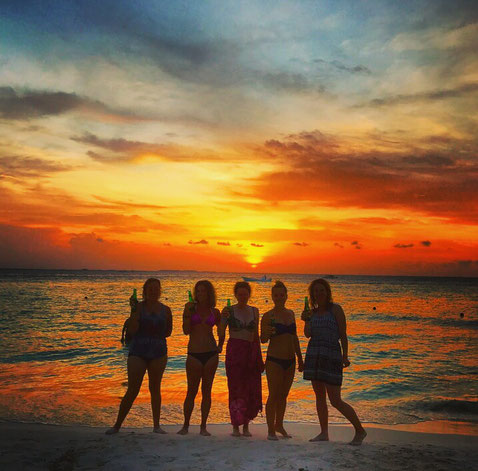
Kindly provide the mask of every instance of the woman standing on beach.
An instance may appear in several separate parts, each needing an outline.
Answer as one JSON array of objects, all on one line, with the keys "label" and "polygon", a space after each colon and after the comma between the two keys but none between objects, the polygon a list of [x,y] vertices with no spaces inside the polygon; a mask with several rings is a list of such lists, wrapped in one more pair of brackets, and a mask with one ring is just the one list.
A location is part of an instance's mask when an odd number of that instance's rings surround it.
[{"label": "woman standing on beach", "polygon": [[194,401],[197,394],[200,381],[202,392],[200,434],[206,436],[211,434],[205,429],[211,405],[211,390],[218,363],[218,358],[224,344],[224,335],[220,338],[217,346],[213,333],[213,327],[217,326],[219,331],[220,313],[216,307],[216,294],[213,285],[207,279],[196,282],[193,292],[194,302],[190,302],[185,305],[183,316],[183,331],[185,335],[189,335],[188,352],[186,363],[186,370],[188,386],[183,408],[184,412],[184,425],[178,433],[185,436],[188,432],[190,419],[194,406]]},{"label": "woman standing on beach", "polygon": [[304,311],[301,319],[305,321],[304,330],[304,336],[310,338],[306,353],[304,371],[304,379],[311,380],[316,397],[316,407],[321,429],[321,433],[309,441],[328,441],[328,413],[326,397],[328,395],[331,404],[352,423],[355,429],[355,435],[350,444],[359,446],[367,435],[354,409],[341,399],[342,369],[350,365],[348,358],[348,344],[345,315],[340,305],[333,303],[330,285],[325,279],[316,279],[309,285],[309,293],[311,301],[312,311]]},{"label": "woman standing on beach", "polygon": [[287,297],[287,287],[280,281],[276,281],[271,291],[274,308],[263,315],[261,322],[261,342],[265,343],[270,340],[265,364],[269,393],[266,405],[266,412],[269,440],[278,440],[276,432],[280,433],[286,438],[291,438],[284,428],[283,422],[287,398],[294,378],[295,368],[295,357],[297,356],[299,372],[303,371],[303,362],[296,327],[294,312],[285,308]]},{"label": "woman standing on beach", "polygon": [[251,294],[251,288],[248,282],[237,282],[234,287],[234,294],[237,300],[237,304],[226,307],[222,310],[220,329],[220,338],[225,336],[226,327],[229,326],[229,338],[226,349],[226,359],[225,359],[229,393],[229,408],[233,429],[232,436],[241,436],[239,426],[243,425],[243,435],[250,438],[249,422],[257,416],[258,412],[262,410],[261,374],[264,370],[264,364],[262,358],[258,332],[259,318],[259,313],[257,308],[247,305]]},{"label": "woman standing on beach", "polygon": [[160,426],[161,393],[160,389],[162,377],[167,363],[167,351],[166,338],[170,336],[172,331],[172,316],[170,308],[159,301],[161,286],[159,279],[151,278],[144,283],[143,290],[143,300],[135,305],[132,304],[132,312],[128,326],[128,332],[133,336],[129,349],[128,364],[128,388],[121,402],[116,422],[113,427],[107,430],[106,434],[113,434],[118,432],[140,390],[145,372],[148,370],[149,386],[153,419],[153,431],[157,433],[166,433]]}]

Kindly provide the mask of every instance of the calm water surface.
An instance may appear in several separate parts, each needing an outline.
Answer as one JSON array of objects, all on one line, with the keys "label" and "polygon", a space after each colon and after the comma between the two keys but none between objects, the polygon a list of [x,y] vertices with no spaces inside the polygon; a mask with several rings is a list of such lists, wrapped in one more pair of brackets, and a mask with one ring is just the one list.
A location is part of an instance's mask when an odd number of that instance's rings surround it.
[{"label": "calm water surface", "polygon": [[[235,281],[241,279],[241,274],[184,272],[44,271],[0,270],[0,381],[2,388],[0,399],[0,419],[69,424],[108,425],[114,423],[120,399],[126,390],[126,368],[127,350],[119,341],[124,320],[129,316],[128,299],[135,287],[140,292],[144,280],[151,276],[160,277],[163,287],[162,301],[171,307],[174,321],[172,338],[168,339],[169,359],[162,386],[162,423],[182,423],[182,405],[186,391],[185,364],[187,341],[181,330],[182,309],[187,299],[187,292],[200,279],[209,279],[216,285],[219,309],[224,306]],[[478,279],[401,277],[337,276],[330,279],[335,301],[342,305],[347,316],[351,365],[344,373],[343,397],[354,405],[363,421],[384,424],[414,423],[429,420],[466,422],[478,432]],[[310,383],[297,374],[289,398],[286,420],[316,422],[315,402]],[[270,275],[285,282],[289,290],[288,307],[296,312],[303,354],[308,343],[302,334],[302,323],[299,319],[307,286],[315,275]],[[228,423],[227,385],[222,354],[214,385],[210,423]],[[124,425],[146,426],[151,424],[148,386],[146,381]],[[270,283],[254,283],[251,303],[264,312],[272,307],[270,299]],[[343,418],[332,408],[329,416],[332,422],[344,422]],[[199,423],[199,393],[192,423]],[[267,397],[267,384],[263,376],[263,402]],[[265,422],[265,417],[258,417],[257,422]]]}]

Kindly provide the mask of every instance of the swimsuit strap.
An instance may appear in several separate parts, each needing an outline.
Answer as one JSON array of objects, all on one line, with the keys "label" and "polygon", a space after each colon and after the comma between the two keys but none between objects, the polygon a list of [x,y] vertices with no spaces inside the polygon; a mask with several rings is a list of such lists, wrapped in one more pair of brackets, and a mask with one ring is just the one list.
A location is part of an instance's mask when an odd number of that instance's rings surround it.
[{"label": "swimsuit strap", "polygon": [[232,315],[231,315],[229,320],[230,324],[230,327],[240,330],[242,330],[242,329],[251,331],[254,330],[255,326],[255,315],[252,306],[247,306],[252,310],[253,318],[248,324],[246,324],[241,320],[237,318],[234,314],[234,306],[232,306]]}]

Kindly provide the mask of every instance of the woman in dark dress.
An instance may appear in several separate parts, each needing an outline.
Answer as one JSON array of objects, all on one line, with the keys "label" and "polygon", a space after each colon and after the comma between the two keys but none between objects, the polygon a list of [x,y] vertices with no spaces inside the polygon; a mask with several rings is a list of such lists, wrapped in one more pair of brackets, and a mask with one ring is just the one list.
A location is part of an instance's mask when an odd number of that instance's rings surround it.
[{"label": "woman in dark dress", "polygon": [[160,389],[162,377],[167,363],[167,351],[166,338],[170,336],[172,331],[172,316],[170,308],[159,301],[161,286],[159,279],[151,278],[144,283],[143,290],[143,301],[139,302],[133,310],[128,325],[128,333],[133,336],[129,348],[128,365],[128,388],[121,402],[116,422],[113,427],[107,430],[105,434],[113,434],[118,432],[140,390],[145,372],[148,370],[149,386],[153,419],[153,432],[158,433],[166,433],[160,426],[161,393]]},{"label": "woman in dark dress", "polygon": [[333,303],[330,285],[325,279],[316,279],[310,284],[309,289],[312,311],[304,311],[301,319],[305,321],[304,330],[304,336],[310,338],[305,358],[304,371],[304,379],[311,380],[316,397],[316,407],[321,429],[321,433],[309,441],[328,441],[328,413],[326,397],[328,395],[331,404],[352,423],[355,429],[355,435],[350,444],[359,446],[367,435],[354,409],[341,399],[342,369],[351,365],[348,356],[348,344],[345,315],[340,305]]}]

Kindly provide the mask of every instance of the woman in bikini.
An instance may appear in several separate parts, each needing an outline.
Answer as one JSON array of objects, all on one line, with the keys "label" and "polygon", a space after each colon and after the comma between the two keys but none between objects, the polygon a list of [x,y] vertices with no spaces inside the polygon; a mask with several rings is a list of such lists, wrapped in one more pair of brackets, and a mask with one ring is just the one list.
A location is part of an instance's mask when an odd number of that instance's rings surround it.
[{"label": "woman in bikini", "polygon": [[303,371],[303,362],[296,327],[294,312],[285,307],[287,296],[287,287],[280,281],[276,281],[271,291],[274,308],[263,315],[261,322],[261,343],[269,342],[265,366],[269,392],[266,408],[266,412],[269,440],[278,440],[276,432],[281,433],[286,439],[291,437],[284,428],[283,422],[287,398],[294,378],[295,368],[295,359],[297,355],[298,369],[299,373]]},{"label": "woman in bikini", "polygon": [[151,278],[144,283],[143,290],[143,300],[133,307],[127,329],[132,338],[129,349],[129,353],[127,366],[128,370],[128,388],[121,402],[116,422],[113,427],[107,430],[106,434],[113,434],[118,432],[140,390],[145,372],[148,370],[149,386],[153,419],[153,431],[157,433],[166,433],[160,426],[161,393],[160,389],[162,377],[167,363],[167,351],[166,338],[170,336],[172,331],[172,316],[170,308],[159,301],[161,286],[159,279]]},{"label": "woman in bikini", "polygon": [[200,383],[202,392],[200,434],[204,436],[211,436],[207,430],[206,425],[211,405],[211,390],[218,363],[218,356],[222,349],[224,341],[224,336],[219,338],[218,346],[213,334],[213,327],[220,324],[220,315],[219,310],[215,308],[216,304],[216,295],[213,285],[208,280],[202,280],[197,282],[194,288],[194,302],[190,302],[185,305],[183,316],[183,331],[185,335],[189,335],[188,352],[186,363],[186,370],[188,387],[183,409],[184,413],[184,424],[178,434],[186,435],[189,429],[190,419],[194,406],[194,402]]},{"label": "woman in bikini", "polygon": [[227,344],[225,360],[229,394],[229,408],[233,429],[232,436],[241,436],[239,426],[243,425],[242,435],[250,438],[249,422],[257,416],[258,412],[262,410],[261,374],[264,370],[264,364],[262,358],[258,332],[259,316],[258,308],[247,305],[252,291],[248,282],[237,282],[234,287],[234,294],[238,303],[224,308],[221,315],[220,336],[224,338],[226,328],[229,327],[229,339]]},{"label": "woman in bikini", "polygon": [[351,422],[355,429],[355,435],[350,445],[360,445],[367,435],[353,407],[341,399],[341,388],[343,376],[343,367],[348,367],[350,363],[348,356],[348,340],[346,330],[346,321],[344,312],[340,305],[333,303],[331,289],[329,283],[323,279],[316,279],[309,285],[309,292],[312,310],[302,312],[302,319],[305,323],[304,328],[304,334],[309,340],[305,358],[304,379],[311,380],[316,398],[316,407],[321,429],[321,433],[309,441],[328,441],[328,413],[326,396],[328,396],[331,404],[335,408]]}]

